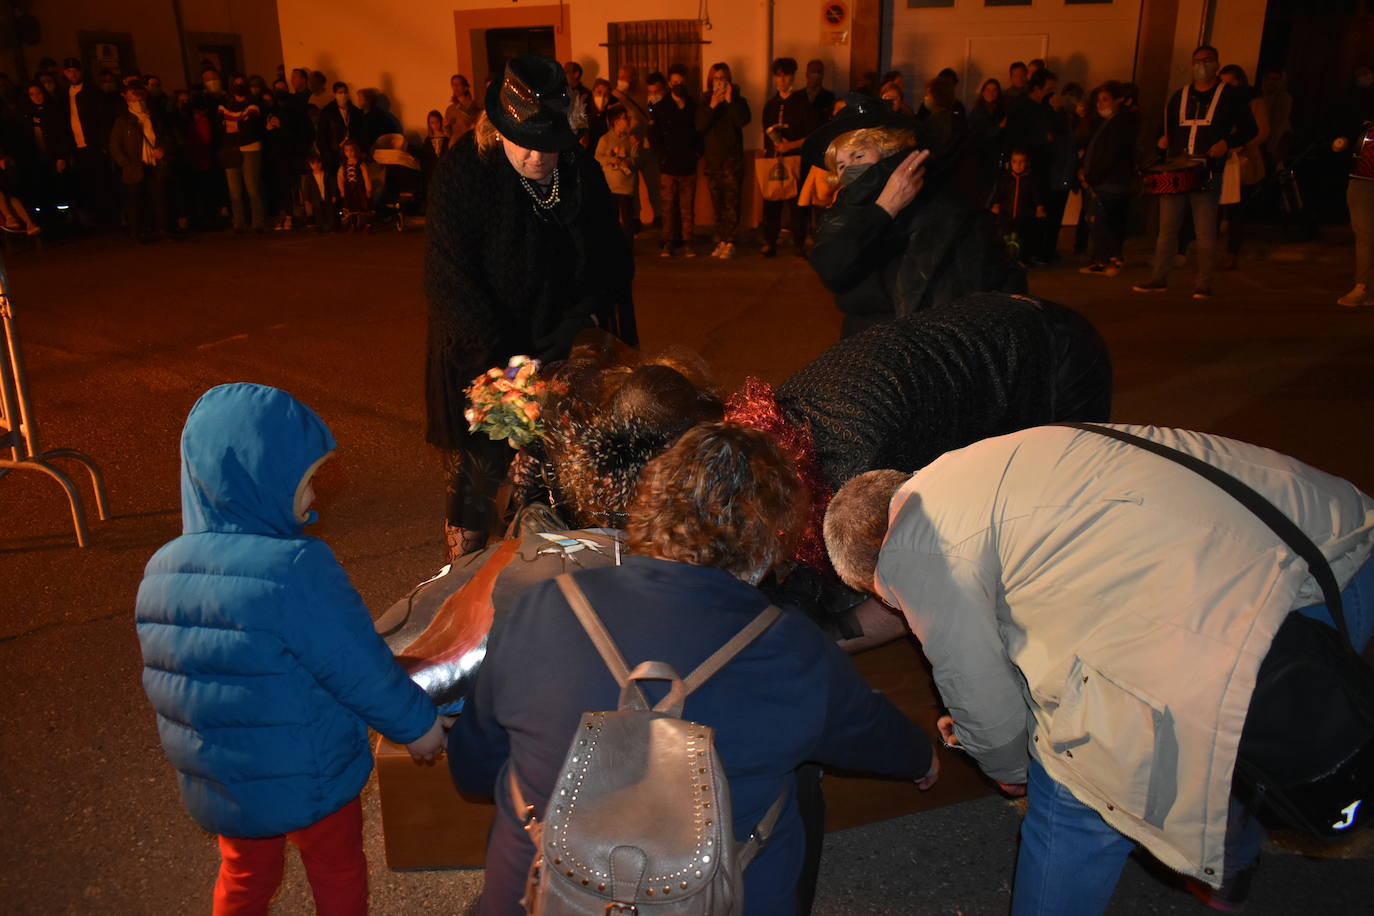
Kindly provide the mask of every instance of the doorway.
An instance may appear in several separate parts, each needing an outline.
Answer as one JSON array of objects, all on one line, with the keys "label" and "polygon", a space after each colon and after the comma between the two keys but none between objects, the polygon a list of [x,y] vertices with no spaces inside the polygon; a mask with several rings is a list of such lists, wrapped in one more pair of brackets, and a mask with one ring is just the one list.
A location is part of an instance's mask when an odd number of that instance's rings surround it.
[{"label": "doorway", "polygon": [[536,26],[532,27],[498,28],[486,30],[485,39],[487,74],[492,78],[497,78],[504,73],[507,62],[514,57],[524,54],[533,54],[556,60],[556,47],[553,26]]}]

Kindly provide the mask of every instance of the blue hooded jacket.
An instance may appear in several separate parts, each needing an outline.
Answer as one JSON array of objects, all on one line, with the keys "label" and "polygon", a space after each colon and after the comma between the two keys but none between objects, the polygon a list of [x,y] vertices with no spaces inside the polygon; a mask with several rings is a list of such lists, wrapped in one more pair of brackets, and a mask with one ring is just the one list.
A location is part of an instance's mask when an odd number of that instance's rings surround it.
[{"label": "blue hooded jacket", "polygon": [[189,414],[181,439],[182,536],[163,546],[149,561],[138,595],[135,619],[144,660],[143,685],[156,711],[162,747],[178,773],[183,802],[196,821],[209,832],[238,837],[274,836],[307,826],[343,807],[362,790],[372,767],[367,725],[399,744],[413,742],[430,729],[436,713],[425,693],[407,677],[374,629],[371,616],[326,543],[303,533],[304,524],[295,514],[295,495],[307,471],[336,446],[330,430],[311,409],[280,389],[238,382],[205,392]]}]

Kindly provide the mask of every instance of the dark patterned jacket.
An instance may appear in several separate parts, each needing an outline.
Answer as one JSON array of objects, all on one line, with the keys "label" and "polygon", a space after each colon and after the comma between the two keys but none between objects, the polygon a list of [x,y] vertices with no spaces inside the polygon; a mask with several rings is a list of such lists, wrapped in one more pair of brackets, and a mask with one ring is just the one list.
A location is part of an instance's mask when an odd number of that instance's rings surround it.
[{"label": "dark patterned jacket", "polygon": [[865,471],[887,468],[913,473],[945,452],[993,436],[1060,421],[1105,421],[1109,416],[1112,386],[1111,367],[1106,345],[1094,327],[1075,311],[1051,302],[997,293],[981,293],[879,325],[835,344],[777,388],[777,400],[788,421],[810,427],[824,480],[835,489]]},{"label": "dark patterned jacket", "polygon": [[563,359],[579,331],[597,324],[632,344],[636,343],[631,289],[633,266],[601,168],[590,152],[577,148],[563,154],[559,172],[561,202],[551,211],[539,210],[499,146],[485,155],[478,152],[475,132],[468,133],[440,161],[430,184],[424,280],[429,312],[426,370],[427,441],[446,450],[461,446],[466,436],[464,390],[482,370],[505,364],[511,355],[526,354],[544,361]]}]

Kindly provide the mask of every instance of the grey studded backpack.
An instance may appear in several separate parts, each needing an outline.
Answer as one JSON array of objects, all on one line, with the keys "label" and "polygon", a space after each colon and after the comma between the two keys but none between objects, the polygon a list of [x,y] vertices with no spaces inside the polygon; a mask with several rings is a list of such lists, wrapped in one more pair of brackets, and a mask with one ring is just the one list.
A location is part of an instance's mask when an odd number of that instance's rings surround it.
[{"label": "grey studded backpack", "polygon": [[[527,913],[548,916],[579,914],[737,915],[743,913],[743,871],[773,831],[787,795],[785,788],[743,845],[733,835],[729,785],[713,744],[714,729],[680,718],[685,698],[751,643],[782,613],[772,605],[683,679],[666,662],[646,661],[630,671],[618,647],[576,583],[566,573],[555,580],[622,690],[617,710],[584,713],[541,821],[525,801],[512,765],[510,772],[511,797],[535,848],[523,903]],[[669,680],[669,693],[651,710],[637,681]]]}]

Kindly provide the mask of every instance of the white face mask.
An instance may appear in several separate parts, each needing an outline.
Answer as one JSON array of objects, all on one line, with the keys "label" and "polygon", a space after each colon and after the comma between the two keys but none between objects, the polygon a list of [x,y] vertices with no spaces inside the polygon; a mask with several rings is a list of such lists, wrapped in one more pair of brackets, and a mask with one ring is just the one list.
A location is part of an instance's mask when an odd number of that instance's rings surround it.
[{"label": "white face mask", "polygon": [[216,79],[205,80],[205,90],[211,93],[219,93],[222,88],[222,82]]},{"label": "white face mask", "polygon": [[1097,111],[1098,115],[1104,119],[1112,117],[1114,110],[1111,106],[1098,106]]},{"label": "white face mask", "polygon": [[661,101],[664,97],[661,93],[653,92],[648,93],[648,101],[655,104]]},{"label": "white face mask", "polygon": [[1215,77],[1218,70],[1218,63],[1215,61],[1198,61],[1193,63],[1192,68],[1194,79],[1200,82],[1210,81]]},{"label": "white face mask", "polygon": [[616,90],[623,93],[629,91],[629,81],[622,79],[616,82]]}]

